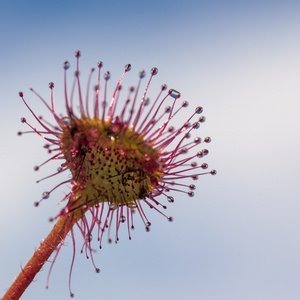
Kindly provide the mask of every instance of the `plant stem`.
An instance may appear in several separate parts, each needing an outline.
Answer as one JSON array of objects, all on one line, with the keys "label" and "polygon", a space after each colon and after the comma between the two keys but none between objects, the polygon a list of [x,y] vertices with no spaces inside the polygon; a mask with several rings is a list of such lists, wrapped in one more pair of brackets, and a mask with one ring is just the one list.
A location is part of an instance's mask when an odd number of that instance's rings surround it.
[{"label": "plant stem", "polygon": [[4,295],[1,300],[15,300],[19,299],[29,285],[33,280],[35,276],[40,270],[44,264],[48,259],[66,235],[71,229],[76,222],[76,219],[73,214],[68,214],[60,217],[47,237],[36,251],[25,267],[21,271],[19,275],[15,280],[11,286]]}]

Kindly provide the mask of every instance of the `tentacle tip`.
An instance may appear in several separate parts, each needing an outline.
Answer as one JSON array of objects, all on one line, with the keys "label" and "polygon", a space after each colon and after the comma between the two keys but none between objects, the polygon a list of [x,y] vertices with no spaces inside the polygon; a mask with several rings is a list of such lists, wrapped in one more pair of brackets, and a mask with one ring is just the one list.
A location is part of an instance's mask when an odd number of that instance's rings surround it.
[{"label": "tentacle tip", "polygon": [[80,50],[76,50],[75,53],[75,57],[78,58],[81,56],[81,51]]}]

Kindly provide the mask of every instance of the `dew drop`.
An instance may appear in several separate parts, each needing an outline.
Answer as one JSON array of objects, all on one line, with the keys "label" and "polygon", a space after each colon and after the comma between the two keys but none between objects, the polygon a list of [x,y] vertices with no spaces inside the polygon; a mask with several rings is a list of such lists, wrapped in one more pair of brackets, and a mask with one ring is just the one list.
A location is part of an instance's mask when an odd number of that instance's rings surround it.
[{"label": "dew drop", "polygon": [[209,172],[213,175],[216,175],[217,173],[217,171],[216,170],[212,170]]},{"label": "dew drop", "polygon": [[146,224],[146,227],[150,227],[151,225],[150,221],[149,223],[148,221]]},{"label": "dew drop", "polygon": [[34,202],[34,206],[37,207],[39,206],[39,202]]},{"label": "dew drop", "polygon": [[129,202],[128,204],[127,202],[127,207],[132,208],[130,209],[135,209],[137,206],[135,202]]},{"label": "dew drop", "polygon": [[169,106],[168,105],[165,109],[165,113],[169,113],[171,111],[171,107]]},{"label": "dew drop", "polygon": [[26,118],[23,117],[19,120],[23,123],[26,123]]},{"label": "dew drop", "polygon": [[198,175],[193,175],[190,177],[194,180],[198,180]]},{"label": "dew drop", "polygon": [[181,98],[179,97],[181,96],[180,92],[177,91],[173,89],[170,89],[169,91],[169,95],[175,99]]},{"label": "dew drop", "polygon": [[108,70],[106,73],[105,71],[104,78],[105,80],[109,80],[111,76],[110,72]]},{"label": "dew drop", "polygon": [[131,70],[131,64],[126,64],[125,67],[125,72],[127,72]]},{"label": "dew drop", "polygon": [[103,66],[103,62],[102,61],[98,61],[97,65],[100,70]]},{"label": "dew drop", "polygon": [[200,137],[196,137],[194,140],[195,144],[197,144],[201,143],[201,138]]},{"label": "dew drop", "polygon": [[196,156],[199,158],[202,158],[204,155],[203,151],[199,151]]},{"label": "dew drop", "polygon": [[190,127],[191,126],[189,122],[186,122],[183,126],[185,127],[183,128],[187,128],[186,129]]},{"label": "dew drop", "polygon": [[93,237],[91,233],[87,233],[85,239],[89,244],[92,240],[93,238]]},{"label": "dew drop", "polygon": [[158,69],[155,67],[153,67],[150,72],[152,76],[153,74],[153,76],[156,75],[158,73]]},{"label": "dew drop", "polygon": [[120,218],[120,222],[123,223],[127,222],[126,221],[126,217],[125,216],[121,216]]},{"label": "dew drop", "polygon": [[75,53],[75,57],[78,58],[82,55],[81,54],[80,50],[76,50]]},{"label": "dew drop", "polygon": [[63,67],[65,70],[69,69],[70,65],[71,64],[67,61],[65,61],[63,65]]},{"label": "dew drop", "polygon": [[53,82],[50,82],[48,85],[48,87],[52,90],[54,87],[55,86]]},{"label": "dew drop", "polygon": [[197,187],[193,184],[189,185],[189,187],[190,190],[195,190],[196,188]]},{"label": "dew drop", "polygon": [[150,231],[150,227],[146,226],[145,228],[146,232],[149,232]]},{"label": "dew drop", "polygon": [[202,151],[203,155],[208,155],[209,151],[207,149],[203,149]]},{"label": "dew drop", "polygon": [[200,123],[199,122],[195,122],[194,124],[193,122],[193,129],[198,129],[200,127]]},{"label": "dew drop", "polygon": [[168,219],[169,222],[173,222],[173,217],[169,216]]},{"label": "dew drop", "polygon": [[204,142],[209,143],[211,142],[211,138],[210,137],[206,137],[204,140]]},{"label": "dew drop", "polygon": [[149,96],[147,99],[146,97],[143,101],[143,105],[145,106],[149,105],[150,101]]},{"label": "dew drop", "polygon": [[[145,77],[146,73],[145,70],[141,70],[139,73],[139,76],[141,79]],[[132,93],[134,91],[134,87],[133,90],[131,90]]]},{"label": "dew drop", "polygon": [[47,191],[45,191],[45,193],[44,191],[42,195],[43,199],[48,199],[50,197],[50,193]]},{"label": "dew drop", "polygon": [[66,207],[62,209],[59,214],[61,217],[61,215],[65,215],[69,213],[69,209],[70,208]]},{"label": "dew drop", "polygon": [[96,273],[100,273],[100,269],[98,268],[95,269]]},{"label": "dew drop", "polygon": [[199,122],[202,123],[206,121],[206,118],[203,116],[202,116],[199,118]]},{"label": "dew drop", "polygon": [[168,129],[168,132],[171,132],[169,133],[174,132],[175,128],[174,126],[170,126]]},{"label": "dew drop", "polygon": [[67,117],[63,117],[62,119],[61,117],[61,122],[65,125],[69,125],[70,123],[70,119]]},{"label": "dew drop", "polygon": [[34,171],[38,171],[39,170],[39,166],[34,166]]},{"label": "dew drop", "polygon": [[112,204],[114,203],[110,204],[109,205],[110,210],[114,210],[113,211],[117,209],[118,209],[119,206],[116,204]]},{"label": "dew drop", "polygon": [[166,197],[168,198],[168,202],[171,203],[175,202],[174,201],[174,197],[170,196]]},{"label": "dew drop", "polygon": [[197,162],[192,162],[191,165],[192,167],[196,167],[197,166]]},{"label": "dew drop", "polygon": [[188,153],[188,149],[186,148],[184,148],[180,150],[180,154],[184,154]]},{"label": "dew drop", "polygon": [[23,134],[20,130],[17,134],[19,136],[21,136]]},{"label": "dew drop", "polygon": [[188,107],[189,103],[188,101],[184,101],[182,104],[182,107]]},{"label": "dew drop", "polygon": [[167,89],[167,85],[165,84],[164,83],[161,87],[162,92],[163,91]]},{"label": "dew drop", "polygon": [[23,92],[19,92],[19,96],[22,97],[23,97]]},{"label": "dew drop", "polygon": [[188,194],[190,197],[194,197],[194,192],[193,191],[189,191]]},{"label": "dew drop", "polygon": [[200,106],[196,108],[195,111],[198,115],[199,114],[203,112],[203,108]]},{"label": "dew drop", "polygon": [[207,169],[208,168],[208,164],[207,163],[203,163],[201,166],[202,169]]}]

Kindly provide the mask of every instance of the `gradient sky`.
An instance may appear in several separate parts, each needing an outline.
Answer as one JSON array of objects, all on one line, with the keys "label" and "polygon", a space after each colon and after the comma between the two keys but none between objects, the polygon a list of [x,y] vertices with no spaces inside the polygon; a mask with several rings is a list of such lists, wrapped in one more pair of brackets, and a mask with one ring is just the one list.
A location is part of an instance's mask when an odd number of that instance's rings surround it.
[{"label": "gradient sky", "polygon": [[[24,116],[35,126],[35,122],[17,94],[22,89],[31,107],[39,113],[47,113],[42,104],[28,90],[33,86],[45,99],[49,99],[48,81],[55,81],[55,103],[58,111],[63,112],[63,77],[62,62],[68,59],[74,67],[74,50],[82,50],[81,68],[83,78],[87,78],[88,70],[101,60],[112,75],[110,83],[113,88],[127,63],[133,64],[127,84],[136,84],[138,71],[156,66],[159,70],[150,92],[154,98],[158,86],[165,83],[181,92],[182,99],[191,102],[186,117],[196,106],[202,105],[207,120],[198,133],[202,137],[211,136],[210,153],[205,161],[219,172],[217,176],[203,176],[197,182],[195,198],[175,195],[175,204],[168,206],[168,215],[174,216],[174,222],[170,223],[152,211],[147,212],[152,224],[151,232],[146,233],[140,220],[136,218],[136,228],[129,242],[125,229],[120,231],[120,243],[109,245],[105,240],[103,249],[95,254],[95,262],[101,269],[101,274],[96,274],[90,261],[78,252],[73,272],[72,283],[75,299],[113,299],[148,300],[156,299],[259,300],[300,299],[300,187],[299,183],[300,123],[300,1],[200,1],[168,1],[164,0],[138,1],[14,1],[0,0],[0,80],[1,84],[0,153],[2,160],[0,172],[2,195],[0,202],[1,253],[0,258],[0,295],[2,295],[53,226],[47,220],[58,212],[57,204],[68,189],[62,189],[37,209],[32,203],[40,199],[42,193],[63,179],[55,178],[36,185],[35,181],[53,172],[56,167],[50,164],[38,172],[33,172],[33,166],[41,163],[49,157],[42,147],[44,142],[35,135],[17,137],[16,132],[25,128],[18,119]],[[46,264],[21,299],[69,299],[68,282],[72,250],[70,238],[69,245],[63,248],[52,271],[49,290],[44,289],[50,264]]]}]

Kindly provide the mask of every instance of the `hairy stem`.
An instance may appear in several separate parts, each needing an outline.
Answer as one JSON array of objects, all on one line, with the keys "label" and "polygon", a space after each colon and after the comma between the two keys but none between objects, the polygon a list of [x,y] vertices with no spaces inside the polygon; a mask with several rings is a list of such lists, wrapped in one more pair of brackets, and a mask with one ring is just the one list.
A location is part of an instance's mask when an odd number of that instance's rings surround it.
[{"label": "hairy stem", "polygon": [[68,214],[60,217],[47,237],[36,251],[25,267],[21,271],[19,275],[4,295],[1,300],[15,300],[19,299],[29,285],[33,280],[35,276],[40,270],[44,264],[48,259],[66,235],[71,229],[76,222],[76,219],[73,214]]}]

